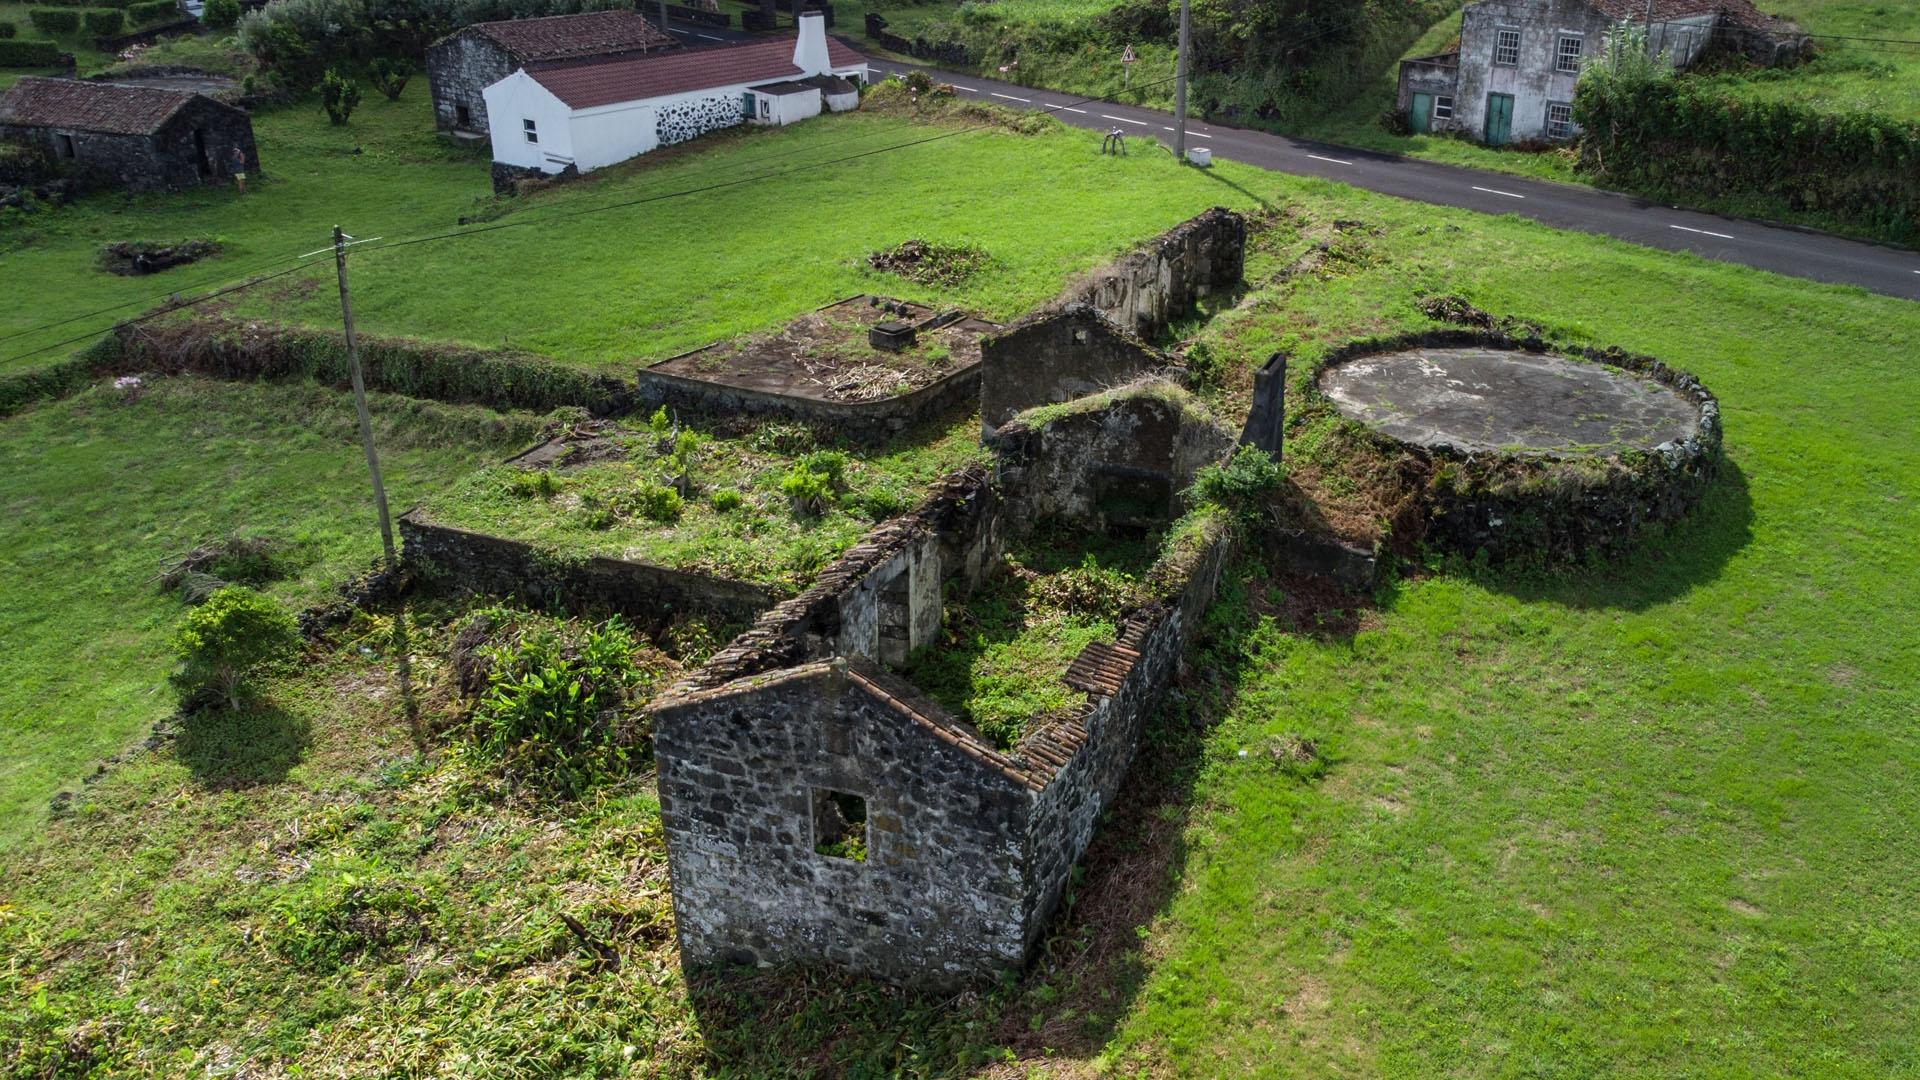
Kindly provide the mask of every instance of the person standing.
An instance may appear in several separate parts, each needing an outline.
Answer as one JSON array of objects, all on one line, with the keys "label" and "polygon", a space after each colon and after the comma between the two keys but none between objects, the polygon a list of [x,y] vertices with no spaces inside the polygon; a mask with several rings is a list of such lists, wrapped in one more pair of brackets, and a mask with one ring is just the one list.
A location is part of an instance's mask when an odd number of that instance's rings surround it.
[{"label": "person standing", "polygon": [[230,160],[230,168],[238,194],[244,196],[246,189],[247,176],[246,172],[247,164],[245,152],[240,146],[236,145],[231,149]]}]

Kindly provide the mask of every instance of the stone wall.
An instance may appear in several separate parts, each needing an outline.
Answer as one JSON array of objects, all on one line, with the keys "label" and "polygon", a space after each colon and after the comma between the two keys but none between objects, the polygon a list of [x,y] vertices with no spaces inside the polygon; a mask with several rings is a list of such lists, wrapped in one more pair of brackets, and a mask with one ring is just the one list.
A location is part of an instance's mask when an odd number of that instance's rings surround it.
[{"label": "stone wall", "polygon": [[1084,302],[1144,338],[1153,339],[1173,321],[1192,311],[1196,299],[1234,287],[1242,280],[1247,232],[1243,216],[1217,206],[1175,227],[1141,249],[1097,271],[1070,288],[1060,297],[1060,303]]},{"label": "stone wall", "polygon": [[527,543],[436,524],[412,510],[398,521],[405,560],[429,581],[491,595],[516,596],[539,606],[576,610],[589,608],[615,611],[648,628],[662,625],[680,613],[692,613],[734,623],[748,623],[774,604],[772,595],[762,587],[688,571],[601,557],[561,558]]},{"label": "stone wall", "polygon": [[776,393],[642,369],[637,376],[636,402],[644,410],[666,406],[722,417],[746,415],[772,417],[829,427],[837,434],[861,442],[879,442],[934,418],[957,413],[978,399],[981,365],[975,364],[955,370],[929,384],[905,394],[875,401],[843,402]]},{"label": "stone wall", "polygon": [[1028,407],[1070,401],[1132,381],[1147,372],[1165,366],[1168,358],[1136,335],[1117,324],[1087,303],[1074,302],[1057,309],[1043,310],[981,341],[980,404],[983,434],[989,434]]},{"label": "stone wall", "polygon": [[672,102],[658,107],[656,115],[657,146],[667,147],[696,138],[704,134],[743,123],[746,119],[742,94],[737,92]]},{"label": "stone wall", "polygon": [[1170,520],[1184,510],[1183,493],[1200,467],[1220,461],[1231,449],[1234,439],[1205,416],[1190,396],[1166,381],[1149,381],[1062,407],[1034,409],[1003,426],[991,439],[1016,520],[1031,523],[1055,518],[1097,529],[1136,527]]},{"label": "stone wall", "polygon": [[0,125],[0,141],[22,141],[41,148],[55,161],[67,160],[67,139],[72,141],[71,169],[86,187],[104,187],[133,191],[172,190],[207,184],[231,183],[233,149],[240,149],[248,171],[257,174],[260,164],[248,113],[208,98],[194,98],[151,135],[122,135],[44,127]]},{"label": "stone wall", "polygon": [[[458,129],[483,134],[491,132],[483,90],[511,74],[516,66],[507,50],[478,31],[466,28],[436,43],[427,50],[427,69],[437,132],[449,133]],[[468,111],[468,121],[463,127],[459,122],[459,110],[463,105]]]},{"label": "stone wall", "polygon": [[[1146,720],[1157,707],[1216,587],[1233,542],[1224,516],[1202,516],[1175,537],[1149,576],[1155,596],[1123,620],[1114,642],[1092,644],[1073,662],[1065,680],[1085,701],[1075,716],[1041,727],[1004,752],[870,659],[887,651],[888,607],[897,607],[912,648],[938,630],[941,597],[976,585],[997,567],[1012,508],[1041,474],[1002,463],[1000,485],[978,468],[951,475],[914,512],[877,527],[801,596],[785,602],[653,706],[656,758],[682,957],[688,963],[822,963],[902,983],[952,990],[1019,966],[1039,939],[1095,829],[1127,773]],[[852,803],[863,811],[864,854],[822,844],[851,820],[836,808]],[[1129,412],[1135,402],[1108,402],[1109,411]],[[1099,424],[1072,430],[1097,439]]]}]

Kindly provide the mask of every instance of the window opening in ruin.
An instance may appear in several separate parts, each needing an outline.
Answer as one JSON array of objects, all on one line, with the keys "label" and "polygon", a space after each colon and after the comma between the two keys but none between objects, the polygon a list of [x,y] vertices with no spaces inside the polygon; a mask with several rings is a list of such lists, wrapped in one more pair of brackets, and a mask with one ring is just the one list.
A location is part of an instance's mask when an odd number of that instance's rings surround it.
[{"label": "window opening in ruin", "polygon": [[465,104],[457,104],[456,109],[456,126],[462,129],[469,129],[471,125],[471,112],[469,106]]},{"label": "window opening in ruin", "polygon": [[867,805],[864,796],[822,788],[814,788],[812,797],[814,849],[820,855],[860,862],[867,861],[868,849]]},{"label": "window opening in ruin", "polygon": [[192,136],[196,157],[196,169],[199,176],[203,178],[211,175],[211,165],[208,153],[204,128],[195,128]]},{"label": "window opening in ruin", "polygon": [[76,151],[74,137],[69,134],[59,134],[57,141],[57,153],[60,158],[69,160],[76,157]]},{"label": "window opening in ruin", "polygon": [[1517,66],[1519,57],[1521,36],[1519,29],[1499,29],[1497,34],[1492,64],[1504,66]]}]

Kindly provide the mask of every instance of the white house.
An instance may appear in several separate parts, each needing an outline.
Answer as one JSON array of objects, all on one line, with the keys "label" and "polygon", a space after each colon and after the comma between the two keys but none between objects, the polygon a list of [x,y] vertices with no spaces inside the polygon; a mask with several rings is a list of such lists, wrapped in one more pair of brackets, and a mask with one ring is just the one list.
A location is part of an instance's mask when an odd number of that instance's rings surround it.
[{"label": "white house", "polygon": [[870,77],[866,58],[838,38],[829,38],[820,11],[801,14],[796,36],[587,61],[523,67],[483,90],[491,131],[496,187],[503,187],[515,177],[592,170],[739,123],[787,124],[831,111],[858,107],[858,86]]}]

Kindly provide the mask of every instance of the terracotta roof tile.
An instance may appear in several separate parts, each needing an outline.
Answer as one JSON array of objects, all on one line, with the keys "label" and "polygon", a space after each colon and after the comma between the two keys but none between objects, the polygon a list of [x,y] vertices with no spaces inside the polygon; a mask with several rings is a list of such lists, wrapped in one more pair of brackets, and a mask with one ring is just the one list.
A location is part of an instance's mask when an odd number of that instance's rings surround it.
[{"label": "terracotta roof tile", "polygon": [[678,48],[678,41],[635,12],[617,10],[473,24],[471,28],[511,51],[524,63],[644,51]]},{"label": "terracotta roof tile", "polygon": [[[726,86],[794,79],[807,74],[793,64],[795,37],[790,35],[768,40],[726,44],[606,60],[582,62],[528,69],[528,74],[571,108],[580,109]],[[836,69],[863,64],[866,58],[839,38],[828,37],[829,60]]]},{"label": "terracotta roof tile", "polygon": [[67,79],[26,76],[0,97],[0,124],[56,127],[111,134],[146,135],[155,132],[185,104],[202,95],[187,91]]},{"label": "terracotta roof tile", "polygon": [[[1719,13],[1730,23],[1751,29],[1770,30],[1782,28],[1782,21],[1762,12],[1749,0],[1653,0],[1652,20],[1656,22],[1694,17]],[[1646,0],[1589,0],[1591,6],[1613,19],[1633,23],[1645,23],[1648,17]]]}]

